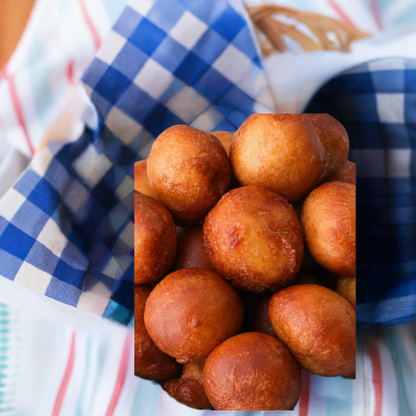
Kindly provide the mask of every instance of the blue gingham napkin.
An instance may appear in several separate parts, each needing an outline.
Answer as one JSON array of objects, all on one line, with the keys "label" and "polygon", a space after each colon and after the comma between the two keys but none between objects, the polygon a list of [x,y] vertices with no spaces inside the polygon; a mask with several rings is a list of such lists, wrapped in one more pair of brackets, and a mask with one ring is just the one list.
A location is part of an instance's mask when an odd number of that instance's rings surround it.
[{"label": "blue gingham napkin", "polygon": [[133,314],[133,162],[147,156],[154,137],[173,124],[189,124],[207,131],[220,130],[234,131],[252,112],[270,111],[273,105],[261,67],[255,41],[241,2],[220,0],[204,1],[172,0],[166,1],[132,0],[126,8],[83,77],[84,85],[98,113],[98,128],[87,128],[77,141],[55,149],[51,146],[39,153],[22,176],[0,201],[0,275],[57,301],[126,324],[130,321]]},{"label": "blue gingham napkin", "polygon": [[[19,180],[0,201],[0,275],[55,300],[125,324],[130,321],[133,313],[133,162],[148,156],[154,137],[173,124],[188,124],[206,131],[221,130],[234,131],[251,112],[273,112],[273,102],[260,61],[254,35],[241,1],[131,0],[83,77],[84,85],[98,113],[98,128],[87,128],[76,142],[57,148],[49,147],[38,154]],[[367,63],[342,74],[319,90],[307,112],[329,112],[346,126],[351,140],[351,159],[358,163],[358,321],[368,323],[394,323],[409,320],[416,314],[415,244],[415,197],[412,187],[415,179],[414,142],[415,61],[398,58]]]},{"label": "blue gingham napkin", "polygon": [[416,59],[391,58],[373,61],[353,67],[337,76],[319,90],[305,111],[329,113],[339,120],[347,129],[351,142],[350,159],[357,164],[357,321],[365,323],[401,323],[414,319],[416,313]]}]

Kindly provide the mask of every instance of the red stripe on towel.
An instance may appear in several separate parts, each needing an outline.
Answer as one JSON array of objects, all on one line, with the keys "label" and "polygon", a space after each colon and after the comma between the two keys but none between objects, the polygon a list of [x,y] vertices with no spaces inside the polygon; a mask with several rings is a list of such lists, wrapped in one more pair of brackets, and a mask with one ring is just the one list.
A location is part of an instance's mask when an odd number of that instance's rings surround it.
[{"label": "red stripe on towel", "polygon": [[125,382],[128,365],[130,352],[132,341],[132,334],[129,332],[126,336],[123,347],[117,378],[111,399],[105,415],[106,416],[112,416],[114,412],[118,402],[123,387]]},{"label": "red stripe on towel", "polygon": [[372,339],[368,346],[368,352],[372,367],[372,381],[374,389],[374,400],[375,404],[374,411],[374,416],[381,416],[382,414],[383,391],[383,387],[382,372],[380,355],[377,347],[376,340]]},{"label": "red stripe on towel", "polygon": [[348,16],[341,8],[335,0],[328,0],[328,2],[338,15],[344,22],[350,24],[351,26],[355,26],[351,19]]},{"label": "red stripe on towel", "polygon": [[377,0],[371,0],[371,9],[378,27],[381,30],[383,30],[383,25],[380,14],[377,2]]},{"label": "red stripe on towel", "polygon": [[70,381],[74,365],[75,358],[76,340],[76,333],[73,331],[72,336],[70,350],[69,354],[66,368],[55,401],[51,416],[59,416],[64,398]]},{"label": "red stripe on towel", "polygon": [[88,12],[85,2],[85,0],[79,0],[80,6],[85,20],[94,42],[95,48],[96,50],[100,47],[101,43],[101,38],[91,18],[89,13]]},{"label": "red stripe on towel", "polygon": [[16,86],[15,79],[15,75],[7,76],[8,80],[8,85],[13,107],[17,117],[19,123],[23,130],[29,150],[32,156],[33,156],[35,152],[29,136],[29,135],[24,118],[23,113]]}]

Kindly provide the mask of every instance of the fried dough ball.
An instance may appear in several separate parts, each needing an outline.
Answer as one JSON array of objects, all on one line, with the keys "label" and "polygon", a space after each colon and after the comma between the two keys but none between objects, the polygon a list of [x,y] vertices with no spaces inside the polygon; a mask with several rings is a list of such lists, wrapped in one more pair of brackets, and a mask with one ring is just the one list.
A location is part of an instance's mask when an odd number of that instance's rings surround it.
[{"label": "fried dough ball", "polygon": [[336,291],[349,302],[354,309],[355,311],[356,307],[356,278],[355,276],[353,277],[341,277],[338,281],[338,283]]},{"label": "fried dough ball", "polygon": [[205,248],[202,227],[197,225],[196,226],[184,227],[178,233],[177,256],[172,268],[172,271],[183,269],[198,268],[209,270],[214,270]]},{"label": "fried dough ball", "polygon": [[355,368],[355,311],[346,300],[335,292],[322,286],[305,284],[292,286],[281,290],[273,295],[269,303],[269,314],[271,322],[278,338],[285,344],[302,367],[312,373],[324,376],[351,376]]},{"label": "fried dough ball", "polygon": [[211,271],[200,269],[185,269],[171,273],[166,277],[154,288],[147,301],[144,318],[146,327],[152,339],[161,350],[183,364],[193,360],[206,358],[215,347],[228,338],[236,334],[242,325],[244,312],[242,303],[234,289],[217,274]]},{"label": "fried dough ball", "polygon": [[329,161],[327,169],[327,176],[332,175],[348,162],[349,140],[348,135],[343,125],[334,118],[328,114],[307,114],[315,127],[323,146],[329,153]]},{"label": "fried dough ball", "polygon": [[148,159],[147,170],[149,181],[155,195],[172,213],[179,223],[188,224],[197,223],[202,220],[209,211],[229,188],[231,177],[231,167],[225,150],[218,138],[210,134],[188,126],[176,125],[165,130],[154,142]]},{"label": "fried dough ball", "polygon": [[211,353],[206,362],[204,370],[204,384],[207,395],[211,403],[216,410],[288,410],[293,409],[299,399],[301,387],[301,379],[299,367],[287,348],[277,339],[265,334],[252,332],[238,335],[229,339],[220,345]]},{"label": "fried dough ball", "polygon": [[260,293],[270,289],[276,289],[291,283],[295,278],[302,262],[303,252],[303,238],[300,224],[292,206],[282,197],[275,193],[264,188],[253,186],[246,186],[229,191],[206,217],[203,228],[205,245],[212,264],[219,274],[230,281],[236,287],[244,290]]},{"label": "fried dough ball", "polygon": [[354,185],[336,181],[323,184],[317,188],[307,197],[302,211],[301,222],[309,250],[317,262],[326,269],[340,276],[355,276],[356,262],[356,190]]},{"label": "fried dough ball", "polygon": [[134,164],[134,189],[139,192],[145,195],[155,198],[155,196],[148,180],[147,171],[147,158],[146,160],[142,160]]},{"label": "fried dough ball", "polygon": [[325,181],[338,181],[348,183],[355,185],[356,185],[356,167],[355,163],[349,161],[342,166],[334,173],[332,175],[328,175],[325,179]]},{"label": "fried dough ball", "polygon": [[235,134],[231,132],[221,131],[214,131],[216,132],[212,132],[211,134],[217,137],[221,142],[225,149],[227,153],[228,156],[230,152],[230,150],[231,142],[234,135]]},{"label": "fried dough ball", "polygon": [[166,380],[175,376],[181,370],[181,365],[176,362],[174,358],[170,357],[159,350],[150,337],[145,327],[143,317],[147,298],[151,292],[151,288],[147,286],[143,286],[135,285],[134,292],[134,357],[135,375],[145,379],[154,380]]},{"label": "fried dough ball", "polygon": [[205,360],[194,360],[184,365],[181,378],[177,379],[177,378],[169,380],[163,383],[162,388],[172,397],[181,403],[196,409],[213,409],[206,395],[203,383],[203,371],[205,363]]},{"label": "fried dough ball", "polygon": [[176,244],[177,238],[175,225],[171,215],[167,209],[159,202],[148,196],[135,191],[134,196],[134,284],[144,284],[153,282],[163,277],[169,270],[173,263],[176,253]]},{"label": "fried dough ball", "polygon": [[326,173],[327,155],[314,126],[308,117],[303,114],[256,114],[249,117],[236,132],[233,138],[230,151],[230,158],[234,174],[240,184],[262,186],[276,192],[287,199],[292,204],[297,204],[322,180]]},{"label": "fried dough ball", "polygon": [[249,321],[248,325],[250,331],[262,333],[275,337],[276,337],[276,334],[271,323],[268,313],[268,306],[272,293],[266,293],[256,296],[250,309]]}]

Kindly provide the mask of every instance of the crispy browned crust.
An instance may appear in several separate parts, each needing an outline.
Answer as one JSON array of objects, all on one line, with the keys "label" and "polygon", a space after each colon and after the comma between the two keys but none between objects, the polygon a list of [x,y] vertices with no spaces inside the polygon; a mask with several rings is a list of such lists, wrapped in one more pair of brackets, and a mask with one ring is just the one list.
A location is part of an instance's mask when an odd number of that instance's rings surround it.
[{"label": "crispy browned crust", "polygon": [[205,244],[209,256],[214,267],[220,275],[229,280],[235,286],[244,290],[260,293],[268,289],[276,289],[290,283],[294,280],[302,262],[303,254],[303,235],[298,219],[291,205],[282,197],[275,193],[264,188],[253,186],[247,186],[232,190],[226,194],[206,217],[203,228]]},{"label": "crispy browned crust", "polygon": [[229,155],[230,151],[231,142],[234,135],[235,134],[231,132],[219,131],[214,131],[216,132],[212,132],[211,134],[217,137],[221,142],[228,155]]},{"label": "crispy browned crust", "polygon": [[199,268],[209,270],[214,270],[205,248],[203,235],[202,226],[196,225],[197,226],[183,227],[178,233],[178,245],[176,258],[172,268],[172,271],[191,268]]},{"label": "crispy browned crust", "polygon": [[180,378],[174,378],[163,383],[162,388],[172,397],[181,403],[196,409],[213,409],[206,395],[203,383],[203,371],[205,360],[195,360],[184,365],[182,375]]},{"label": "crispy browned crust", "polygon": [[155,196],[148,180],[147,171],[147,159],[134,163],[134,189],[139,192],[145,195],[155,198]]},{"label": "crispy browned crust", "polygon": [[325,181],[338,181],[348,183],[355,185],[356,185],[356,167],[355,163],[348,161],[336,171],[336,172],[331,175],[328,175],[325,179]]},{"label": "crispy browned crust", "polygon": [[181,367],[173,358],[160,351],[151,339],[145,327],[143,318],[146,300],[151,292],[151,288],[147,286],[143,286],[135,285],[134,296],[134,359],[135,375],[145,379],[154,380],[166,380],[175,376],[180,371]]},{"label": "crispy browned crust", "polygon": [[159,202],[148,196],[135,191],[134,196],[134,276],[135,284],[144,284],[153,282],[165,276],[174,261],[176,253],[176,228],[172,217],[168,210]]},{"label": "crispy browned crust", "polygon": [[207,395],[211,403],[216,410],[288,410],[293,409],[299,398],[301,387],[301,380],[299,367],[286,347],[277,339],[265,334],[253,332],[238,335],[229,339],[216,348],[207,359],[204,370],[204,384]]},{"label": "crispy browned crust", "polygon": [[337,171],[344,165],[347,163],[348,159],[349,145],[350,145],[348,135],[343,125],[334,118],[328,114],[307,114],[316,129],[325,150],[329,151],[329,162],[327,168],[327,176],[333,175]]},{"label": "crispy browned crust", "polygon": [[355,185],[339,182],[328,182],[318,187],[307,197],[302,211],[301,222],[309,250],[317,262],[326,269],[340,276],[355,276],[356,264],[356,212]]},{"label": "crispy browned crust", "polygon": [[356,307],[356,278],[355,276],[353,277],[341,277],[339,278],[337,287],[336,291],[349,302],[354,309],[355,311]]},{"label": "crispy browned crust", "polygon": [[147,301],[144,318],[146,327],[152,339],[160,349],[183,364],[193,360],[206,358],[213,349],[226,339],[236,334],[242,325],[244,313],[242,302],[233,288],[215,272],[201,269],[184,269],[172,273],[166,277],[154,288]]},{"label": "crispy browned crust", "polygon": [[155,195],[172,213],[175,218],[181,223],[188,224],[197,223],[202,220],[209,211],[229,188],[231,177],[231,167],[225,150],[218,138],[210,134],[188,126],[178,125],[169,128],[160,135],[153,144],[148,160],[147,170],[149,181]]},{"label": "crispy browned crust", "polygon": [[295,285],[276,292],[272,297],[269,303],[269,315],[277,336],[289,349],[301,366],[312,373],[324,376],[350,376],[355,370],[356,338],[355,329],[355,311],[347,301],[335,292],[322,286],[314,285]]},{"label": "crispy browned crust", "polygon": [[262,186],[276,192],[286,198],[291,204],[298,204],[326,175],[327,155],[314,126],[308,117],[303,114],[256,114],[249,117],[236,132],[231,143],[230,158],[234,174],[240,184]]}]

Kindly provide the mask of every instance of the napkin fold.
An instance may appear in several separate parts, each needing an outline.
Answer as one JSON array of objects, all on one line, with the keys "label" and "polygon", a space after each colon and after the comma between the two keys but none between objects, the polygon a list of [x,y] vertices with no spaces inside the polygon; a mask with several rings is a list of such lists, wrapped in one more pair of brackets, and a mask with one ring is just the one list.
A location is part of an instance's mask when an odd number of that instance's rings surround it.
[{"label": "napkin fold", "polygon": [[416,317],[416,129],[416,59],[398,57],[374,60],[351,68],[343,72],[324,85],[311,100],[305,112],[329,113],[344,125],[350,137],[350,159],[357,164],[357,322],[395,324],[410,321]]},{"label": "napkin fold", "polygon": [[0,275],[54,300],[127,325],[133,316],[133,163],[147,156],[153,141],[163,130],[175,124],[189,124],[207,131],[220,130],[234,131],[253,112],[273,110],[273,103],[261,65],[255,41],[241,2],[217,0],[211,2],[134,0],[130,1],[83,77],[84,86],[97,112],[97,126],[87,126],[78,140],[72,143],[51,145],[39,152],[22,176],[0,201]]}]

